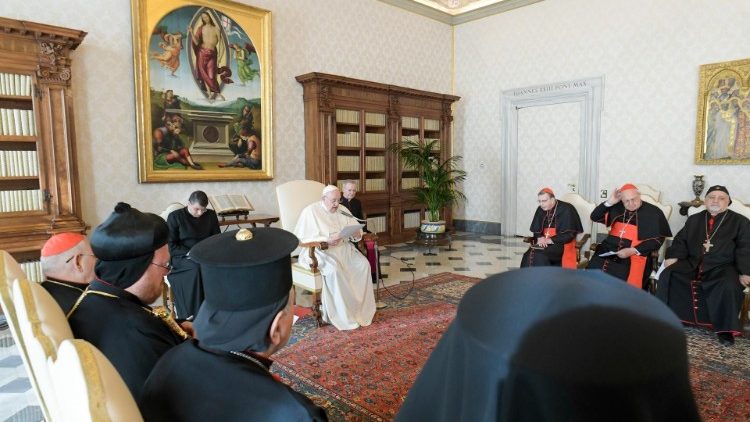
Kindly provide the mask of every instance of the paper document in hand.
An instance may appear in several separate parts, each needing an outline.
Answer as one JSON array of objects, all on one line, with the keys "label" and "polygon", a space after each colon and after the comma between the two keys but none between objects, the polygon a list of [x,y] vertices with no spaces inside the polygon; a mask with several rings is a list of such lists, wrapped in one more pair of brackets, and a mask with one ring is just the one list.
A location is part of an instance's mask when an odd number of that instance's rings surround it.
[{"label": "paper document in hand", "polygon": [[339,237],[343,239],[349,238],[350,237],[359,235],[360,230],[364,227],[364,224],[355,224],[353,225],[345,226],[339,233]]},{"label": "paper document in hand", "polygon": [[665,262],[666,261],[662,261],[662,262],[655,275],[655,278],[658,280],[660,276],[660,275],[666,267]]},{"label": "paper document in hand", "polygon": [[617,255],[617,252],[613,251],[608,251],[610,252],[605,252],[601,254],[597,255],[600,257],[607,257],[615,255]]}]

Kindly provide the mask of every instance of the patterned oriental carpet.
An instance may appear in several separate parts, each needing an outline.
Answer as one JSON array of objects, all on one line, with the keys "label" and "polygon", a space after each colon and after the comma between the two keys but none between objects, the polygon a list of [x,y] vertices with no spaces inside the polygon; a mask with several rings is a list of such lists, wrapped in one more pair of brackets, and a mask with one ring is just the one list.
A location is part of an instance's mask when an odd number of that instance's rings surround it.
[{"label": "patterned oriental carpet", "polygon": [[[381,293],[381,299],[389,306],[378,312],[371,326],[351,331],[338,331],[330,325],[318,329],[310,316],[301,318],[295,326],[290,344],[275,355],[274,372],[295,389],[305,394],[318,404],[326,408],[330,421],[389,421],[394,418],[413,382],[439,339],[455,316],[456,306],[467,289],[480,280],[447,272],[416,280],[413,291],[401,302],[385,293]],[[714,334],[701,329],[687,328],[691,366],[691,381],[700,413],[705,421],[729,421],[750,420],[750,340],[739,337],[734,347],[720,346]],[[388,288],[392,294],[403,297],[410,290],[411,282]]]}]

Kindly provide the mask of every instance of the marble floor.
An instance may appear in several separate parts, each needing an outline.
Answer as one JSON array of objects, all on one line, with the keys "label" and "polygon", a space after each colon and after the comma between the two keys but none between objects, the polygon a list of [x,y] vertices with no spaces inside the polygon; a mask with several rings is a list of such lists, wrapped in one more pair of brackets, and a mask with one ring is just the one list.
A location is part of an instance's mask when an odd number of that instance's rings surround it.
[{"label": "marble floor", "polygon": [[[481,278],[511,269],[517,268],[526,247],[519,238],[505,238],[500,236],[480,235],[472,233],[459,232],[452,235],[452,241],[449,247],[435,247],[429,248],[406,243],[380,247],[381,275],[386,287],[443,272],[449,272]],[[19,355],[8,329],[0,330],[0,421],[38,421],[42,419],[42,414]],[[298,303],[302,305],[308,298],[298,296]]]}]

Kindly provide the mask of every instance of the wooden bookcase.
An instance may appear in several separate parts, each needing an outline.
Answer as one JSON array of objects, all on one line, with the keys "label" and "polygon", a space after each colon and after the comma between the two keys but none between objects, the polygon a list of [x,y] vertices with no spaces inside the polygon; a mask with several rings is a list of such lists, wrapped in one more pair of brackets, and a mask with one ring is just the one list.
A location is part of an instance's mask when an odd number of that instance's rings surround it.
[{"label": "wooden bookcase", "polygon": [[[421,221],[424,217],[424,208],[415,201],[415,194],[408,189],[422,183],[415,172],[403,168],[397,157],[386,150],[388,145],[398,142],[405,136],[417,137],[422,143],[426,139],[440,139],[439,148],[434,151],[442,160],[450,156],[452,113],[452,105],[459,97],[320,73],[310,73],[295,77],[304,87],[306,178],[340,186],[345,179],[357,182],[358,192],[370,230],[378,233],[381,244],[395,243],[413,239]],[[445,209],[442,214],[449,228],[453,226],[451,209]]]},{"label": "wooden bookcase", "polygon": [[81,216],[75,144],[74,115],[71,88],[70,52],[78,46],[85,36],[86,32],[36,23],[0,18],[0,113],[0,248],[9,251],[28,271],[36,268],[33,263],[39,259],[39,251],[49,237],[58,232],[84,232],[88,229]]}]

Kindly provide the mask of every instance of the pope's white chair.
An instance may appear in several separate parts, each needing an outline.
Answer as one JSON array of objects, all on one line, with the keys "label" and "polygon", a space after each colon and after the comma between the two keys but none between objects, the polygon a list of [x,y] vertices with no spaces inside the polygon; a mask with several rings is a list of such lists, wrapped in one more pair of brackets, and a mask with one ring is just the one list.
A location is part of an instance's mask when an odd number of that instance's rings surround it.
[{"label": "pope's white chair", "polygon": [[[325,186],[321,182],[306,180],[294,180],[277,186],[276,189],[281,227],[285,230],[293,233],[302,210],[307,206],[321,199],[322,191]],[[297,287],[312,293],[313,299],[312,312],[319,326],[321,324],[320,303],[320,294],[322,290],[323,282],[322,276],[317,267],[308,269],[295,261],[292,266],[292,274],[293,284]],[[314,261],[314,247],[318,246],[324,249],[327,247],[324,242],[315,242],[310,244],[301,244],[300,247],[307,247],[311,257]],[[292,255],[298,255],[303,250],[298,248]]]},{"label": "pope's white chair", "polygon": [[569,203],[574,206],[580,218],[583,229],[583,233],[578,234],[576,241],[578,268],[585,268],[588,260],[582,260],[581,255],[581,251],[586,250],[585,247],[589,243],[591,238],[594,234],[593,231],[594,225],[590,217],[596,205],[593,203],[586,201],[583,197],[576,193],[567,193],[560,199],[563,201]]},{"label": "pope's white chair", "polygon": [[133,421],[138,422],[143,420],[135,401],[120,375],[108,359],[94,346],[83,340],[70,339],[63,342],[59,347],[56,360],[50,363],[50,370],[62,416],[59,420],[67,422]]}]

